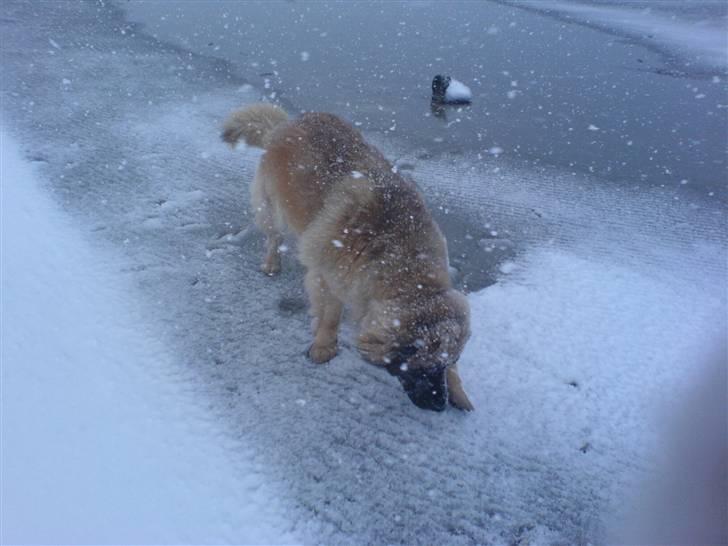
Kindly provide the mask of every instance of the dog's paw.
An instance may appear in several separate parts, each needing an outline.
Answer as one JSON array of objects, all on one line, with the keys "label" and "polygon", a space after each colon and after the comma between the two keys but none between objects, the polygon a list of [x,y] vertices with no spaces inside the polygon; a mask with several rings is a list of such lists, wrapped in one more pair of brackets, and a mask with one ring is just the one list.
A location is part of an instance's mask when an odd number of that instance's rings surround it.
[{"label": "dog's paw", "polygon": [[449,401],[452,406],[460,410],[467,412],[474,411],[474,407],[467,396],[464,391],[460,390],[455,392],[451,391],[449,394]]},{"label": "dog's paw", "polygon": [[315,363],[320,364],[327,362],[336,356],[337,352],[337,348],[336,344],[330,345],[318,345],[314,343],[312,344],[307,353],[310,360],[311,360]]}]

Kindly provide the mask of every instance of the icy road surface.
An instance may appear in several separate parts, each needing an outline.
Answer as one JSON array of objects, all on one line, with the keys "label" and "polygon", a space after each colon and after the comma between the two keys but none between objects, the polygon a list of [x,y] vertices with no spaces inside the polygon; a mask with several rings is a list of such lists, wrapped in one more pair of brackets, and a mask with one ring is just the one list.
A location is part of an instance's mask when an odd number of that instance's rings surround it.
[{"label": "icy road surface", "polygon": [[[300,269],[292,243],[281,277],[272,280],[258,273],[262,243],[247,211],[248,185],[260,151],[226,149],[219,140],[219,124],[230,109],[261,98],[227,62],[192,53],[147,36],[109,3],[6,2],[2,5],[2,118],[43,182],[43,189],[98,253],[114,257],[99,282],[128,292],[120,305],[137,309],[134,333],[162,347],[148,378],[139,364],[122,365],[128,350],[89,374],[125,388],[141,385],[149,397],[178,388],[158,380],[159,367],[184,380],[184,394],[150,431],[161,436],[159,458],[150,463],[164,481],[163,459],[180,458],[179,489],[171,485],[149,517],[149,535],[132,538],[141,542],[163,541],[168,508],[187,491],[197,491],[224,507],[225,532],[193,540],[242,542],[287,539],[309,543],[506,544],[603,544],[657,468],[656,455],[665,450],[662,413],[698,379],[703,355],[726,329],[726,207],[721,200],[684,196],[675,190],[600,183],[599,179],[558,172],[535,173],[519,166],[466,154],[431,161],[378,134],[366,135],[418,180],[446,233],[459,282],[472,288],[473,336],[461,360],[462,377],[477,409],[474,414],[423,412],[410,403],[393,378],[363,363],[350,347],[351,331],[344,331],[340,356],[326,366],[314,366],[304,356],[310,337]],[[208,442],[211,456],[225,462],[215,473],[185,446],[167,443],[167,430],[189,427]],[[70,499],[80,493],[75,480],[56,481],[63,468],[34,465],[30,456],[14,483],[63,483]],[[233,484],[263,484],[253,506],[230,504],[226,491]],[[28,351],[28,360],[3,358],[3,378],[23,376],[16,365],[42,372],[45,363]],[[90,541],[127,540],[122,517]],[[117,408],[108,412],[108,427],[125,427],[127,413]],[[18,344],[28,332],[3,326],[3,340]],[[61,447],[50,434],[43,449],[61,462]],[[273,503],[257,528],[255,506],[273,497]],[[3,325],[18,320],[18,306],[6,308],[3,294]],[[3,395],[3,419],[11,415],[16,431],[31,414],[7,413]],[[33,540],[16,519],[14,541]],[[84,450],[93,437],[77,435],[73,449]],[[92,407],[93,399],[72,388],[72,395]],[[105,334],[123,339],[114,320]],[[63,326],[95,323],[88,315]],[[215,489],[221,474],[229,473],[230,482]],[[66,239],[47,233],[48,240],[64,246]],[[67,416],[81,420],[91,408]],[[4,507],[23,499],[3,497]],[[106,433],[97,420],[91,432]]]}]

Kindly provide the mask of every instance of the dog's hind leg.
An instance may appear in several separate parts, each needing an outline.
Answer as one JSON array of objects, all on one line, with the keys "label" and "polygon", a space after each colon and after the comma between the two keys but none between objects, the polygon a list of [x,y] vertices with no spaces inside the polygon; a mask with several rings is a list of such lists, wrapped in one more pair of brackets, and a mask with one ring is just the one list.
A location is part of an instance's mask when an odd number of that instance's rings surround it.
[{"label": "dog's hind leg", "polygon": [[267,233],[266,252],[263,262],[261,265],[261,269],[267,276],[273,276],[279,273],[281,269],[280,247],[282,243],[283,239],[282,235],[276,231],[274,232]]},{"label": "dog's hind leg", "polygon": [[337,353],[337,336],[343,308],[342,302],[333,295],[326,282],[315,270],[309,270],[306,275],[305,284],[311,305],[311,313],[314,319],[314,340],[308,352],[309,359],[317,363],[323,363],[333,358]]},{"label": "dog's hind leg", "polygon": [[457,363],[456,363],[447,368],[447,379],[450,404],[459,409],[466,411],[473,411],[474,407],[470,401],[462,386],[462,382],[457,369]]},{"label": "dog's hind leg", "polygon": [[266,236],[266,252],[261,267],[262,271],[267,275],[272,276],[278,273],[281,268],[280,249],[283,239],[281,232],[277,224],[273,204],[266,194],[265,185],[265,178],[259,167],[255,176],[251,190],[251,202],[255,215],[255,223]]}]

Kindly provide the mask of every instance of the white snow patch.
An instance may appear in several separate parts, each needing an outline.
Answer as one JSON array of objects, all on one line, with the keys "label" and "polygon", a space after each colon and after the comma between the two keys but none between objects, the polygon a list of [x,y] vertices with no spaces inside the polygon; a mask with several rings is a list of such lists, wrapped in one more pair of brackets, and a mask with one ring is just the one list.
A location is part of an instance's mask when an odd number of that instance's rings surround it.
[{"label": "white snow patch", "polygon": [[[720,339],[726,329],[725,300],[715,297],[716,291],[675,278],[657,278],[619,264],[589,260],[563,250],[545,249],[533,251],[519,259],[517,269],[498,283],[470,296],[473,334],[462,355],[460,369],[475,406],[485,410],[473,416],[483,420],[493,438],[504,438],[535,456],[552,453],[555,448],[568,468],[583,461],[580,446],[593,451],[591,461],[602,468],[623,469],[626,461],[645,460],[657,433],[656,410],[672,400],[679,388],[695,374],[695,362],[702,360],[703,348]],[[495,410],[498,415],[497,423],[492,422]],[[555,436],[561,447],[554,447]]]},{"label": "white snow patch", "polygon": [[445,101],[470,101],[472,98],[472,93],[469,87],[463,83],[455,79],[451,79],[445,93]]},{"label": "white snow patch", "polygon": [[145,331],[142,311],[134,305],[134,289],[114,273],[121,268],[99,249],[91,247],[39,189],[30,166],[22,161],[18,146],[2,132],[2,325],[1,372],[2,398],[1,493],[3,543],[290,543],[272,486],[259,472],[246,464],[250,451],[228,437],[194,394],[194,385],[151,331]]}]

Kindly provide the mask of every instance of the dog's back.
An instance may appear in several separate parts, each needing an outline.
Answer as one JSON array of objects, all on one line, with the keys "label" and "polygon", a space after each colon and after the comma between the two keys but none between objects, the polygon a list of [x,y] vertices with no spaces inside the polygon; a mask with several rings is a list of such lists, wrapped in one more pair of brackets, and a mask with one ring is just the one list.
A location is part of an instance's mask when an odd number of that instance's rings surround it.
[{"label": "dog's back", "polygon": [[287,222],[294,231],[300,234],[317,215],[331,190],[350,176],[368,177],[370,173],[383,173],[391,168],[384,157],[374,148],[365,142],[358,131],[336,116],[323,113],[309,113],[294,121],[279,126],[271,136],[270,143],[260,165],[262,176],[271,175],[273,197],[285,206]]},{"label": "dog's back", "polygon": [[332,188],[343,185],[350,179],[362,179],[362,187],[379,202],[384,223],[396,226],[387,215],[404,214],[410,208],[416,208],[411,213],[416,218],[429,215],[414,184],[394,173],[392,166],[377,149],[364,141],[361,133],[337,116],[326,113],[308,113],[290,122],[284,111],[273,105],[262,103],[234,112],[225,124],[222,139],[233,145],[242,138],[248,144],[266,149],[258,168],[269,198],[286,208],[286,215],[289,225],[300,234],[319,212]]},{"label": "dog's back", "polygon": [[[263,176],[270,173],[271,197],[278,207],[283,209],[285,220],[301,237],[301,258],[304,264],[328,265],[332,274],[344,281],[347,275],[360,275],[364,269],[388,279],[379,290],[400,290],[403,282],[419,284],[424,289],[436,284],[438,289],[450,287],[445,241],[430,214],[415,184],[399,175],[377,149],[365,142],[360,133],[338,117],[323,113],[312,113],[278,127],[272,135],[260,167]],[[341,253],[341,248],[349,248],[352,252]]]}]

